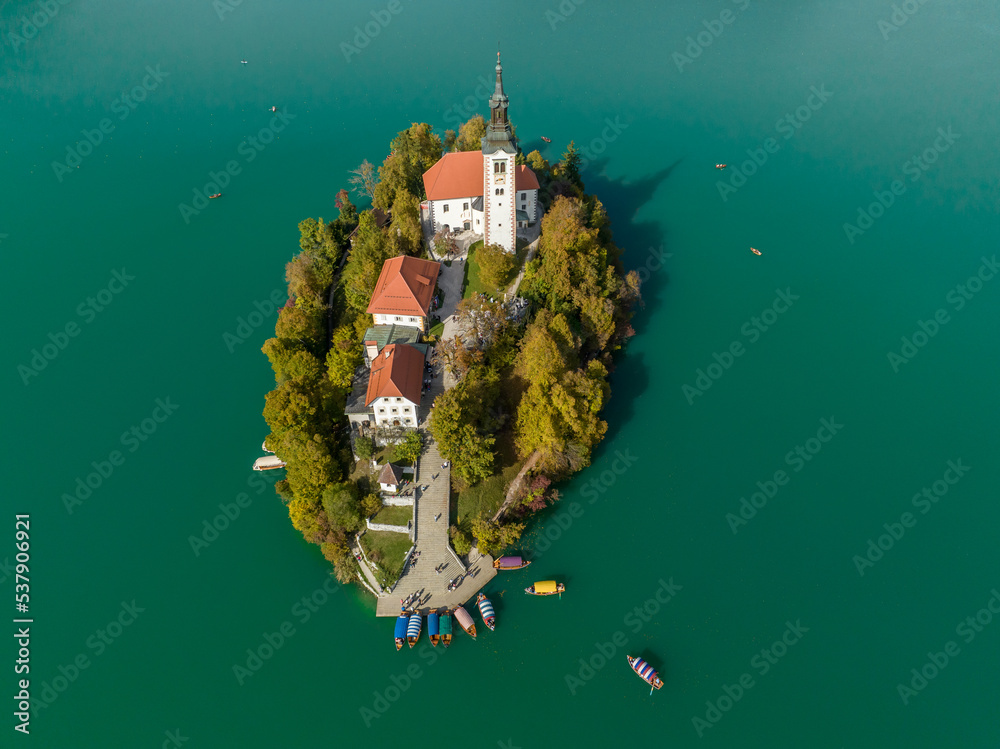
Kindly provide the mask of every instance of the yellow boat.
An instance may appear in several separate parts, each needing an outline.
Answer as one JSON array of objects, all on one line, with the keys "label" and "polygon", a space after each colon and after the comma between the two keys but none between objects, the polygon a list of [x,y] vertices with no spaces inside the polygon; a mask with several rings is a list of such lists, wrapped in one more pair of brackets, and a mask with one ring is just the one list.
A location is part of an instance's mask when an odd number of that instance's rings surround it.
[{"label": "yellow boat", "polygon": [[565,589],[564,585],[553,580],[537,582],[525,589],[526,593],[534,595],[550,595],[561,594]]}]

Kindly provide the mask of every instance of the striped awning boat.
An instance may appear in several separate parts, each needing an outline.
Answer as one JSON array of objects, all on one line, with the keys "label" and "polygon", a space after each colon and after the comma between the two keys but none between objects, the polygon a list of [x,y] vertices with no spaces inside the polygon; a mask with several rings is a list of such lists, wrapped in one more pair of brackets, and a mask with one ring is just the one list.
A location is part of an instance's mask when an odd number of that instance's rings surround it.
[{"label": "striped awning boat", "polygon": [[495,614],[491,602],[484,594],[480,593],[477,601],[480,612],[484,622],[489,629],[494,630],[495,626]]},{"label": "striped awning boat", "polygon": [[422,618],[420,614],[416,612],[410,615],[407,630],[407,641],[411,648],[419,638],[421,630]]}]

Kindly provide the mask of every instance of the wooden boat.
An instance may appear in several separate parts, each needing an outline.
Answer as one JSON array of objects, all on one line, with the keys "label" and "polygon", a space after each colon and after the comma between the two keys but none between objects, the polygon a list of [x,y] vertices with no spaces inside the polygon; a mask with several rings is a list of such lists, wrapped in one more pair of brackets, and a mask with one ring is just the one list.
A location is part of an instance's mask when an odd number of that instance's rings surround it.
[{"label": "wooden boat", "polygon": [[493,632],[495,629],[495,613],[490,600],[484,594],[479,593],[477,600],[477,604],[485,625]]},{"label": "wooden boat", "polygon": [[452,640],[452,618],[450,610],[446,609],[439,615],[439,629],[441,641],[445,648],[449,648]]},{"label": "wooden boat", "polygon": [[218,198],[222,196],[222,193],[217,193],[209,196],[210,199],[214,199]]},{"label": "wooden boat", "polygon": [[440,641],[439,626],[439,615],[435,612],[429,613],[427,618],[428,624],[428,634],[432,646],[436,647]]},{"label": "wooden boat", "polygon": [[525,560],[518,556],[505,556],[494,560],[493,565],[495,569],[507,571],[521,569],[531,564],[531,560]]},{"label": "wooden boat", "polygon": [[763,254],[758,250],[755,248],[752,247],[750,248],[753,253],[759,256]]},{"label": "wooden boat", "polygon": [[727,166],[728,165],[724,163],[722,164],[716,164],[715,167],[717,169],[725,169]]},{"label": "wooden boat", "polygon": [[283,468],[286,464],[279,458],[275,455],[269,455],[258,458],[254,463],[253,470],[258,471],[273,470]]},{"label": "wooden boat", "polygon": [[565,585],[559,582],[551,581],[540,581],[525,589],[526,593],[534,595],[541,595],[545,596],[550,595],[560,594],[565,591]]},{"label": "wooden boat", "polygon": [[418,640],[420,635],[422,620],[420,613],[415,612],[410,615],[406,635],[406,639],[410,647],[412,648]]},{"label": "wooden boat", "polygon": [[637,675],[649,684],[655,689],[659,689],[663,686],[663,682],[658,676],[656,671],[646,662],[641,658],[637,657],[627,656],[628,662]]},{"label": "wooden boat", "polygon": [[551,143],[551,139],[547,137],[543,136],[541,136],[541,138],[544,142],[549,143]]},{"label": "wooden boat", "polygon": [[405,640],[406,633],[408,622],[408,616],[405,611],[405,609],[401,609],[401,612],[396,621],[394,634],[396,650],[401,650]]},{"label": "wooden boat", "polygon": [[472,618],[462,606],[457,606],[454,610],[454,616],[464,631],[472,637],[476,639],[476,630],[474,622]]}]

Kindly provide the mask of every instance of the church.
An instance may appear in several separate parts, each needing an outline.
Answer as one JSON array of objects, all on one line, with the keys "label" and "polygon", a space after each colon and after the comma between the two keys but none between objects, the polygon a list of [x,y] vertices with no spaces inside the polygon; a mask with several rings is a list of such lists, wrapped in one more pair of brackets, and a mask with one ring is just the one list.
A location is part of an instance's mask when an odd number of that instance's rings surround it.
[{"label": "church", "polygon": [[508,116],[509,101],[503,90],[502,70],[499,51],[497,55],[495,90],[489,101],[490,116],[480,152],[471,151],[447,153],[422,176],[427,199],[422,205],[422,218],[431,224],[435,233],[442,229],[457,231],[468,230],[482,235],[486,245],[496,244],[511,252],[515,251],[518,231],[537,221],[539,183],[533,171],[525,165],[516,165],[517,144]]}]

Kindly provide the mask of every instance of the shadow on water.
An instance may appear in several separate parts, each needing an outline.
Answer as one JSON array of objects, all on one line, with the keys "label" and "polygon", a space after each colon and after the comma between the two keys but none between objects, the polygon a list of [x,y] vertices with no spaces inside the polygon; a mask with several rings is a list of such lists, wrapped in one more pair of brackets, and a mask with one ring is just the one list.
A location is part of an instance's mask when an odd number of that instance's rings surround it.
[{"label": "shadow on water", "polygon": [[[622,261],[626,270],[639,270],[643,281],[642,290],[644,306],[637,309],[631,322],[637,332],[641,332],[658,307],[662,289],[669,283],[668,261],[661,259],[668,251],[663,220],[637,220],[640,209],[647,204],[681,161],[683,157],[647,176],[633,180],[607,178],[604,171],[608,160],[598,160],[589,165],[583,176],[587,191],[601,200],[612,222],[611,227],[616,245],[623,249]],[[641,358],[634,353],[616,358],[612,389],[612,408],[604,410],[609,429],[593,457],[594,463],[602,456],[604,447],[611,442],[618,431],[634,414],[634,399],[643,393],[651,381]]]}]

